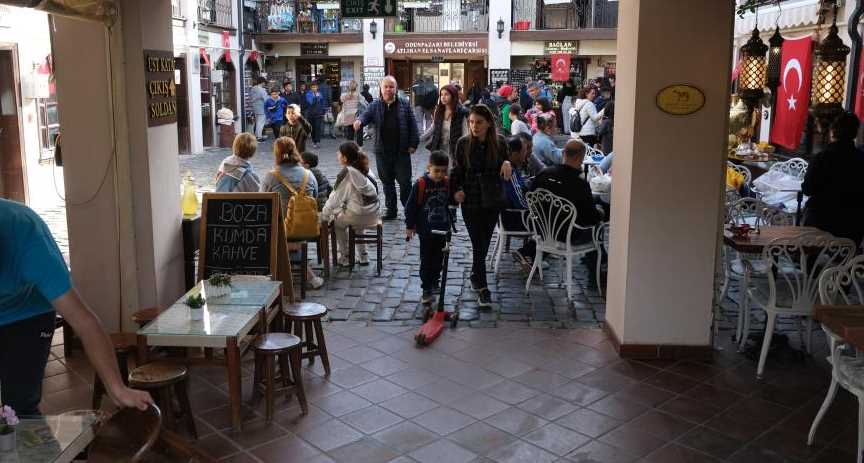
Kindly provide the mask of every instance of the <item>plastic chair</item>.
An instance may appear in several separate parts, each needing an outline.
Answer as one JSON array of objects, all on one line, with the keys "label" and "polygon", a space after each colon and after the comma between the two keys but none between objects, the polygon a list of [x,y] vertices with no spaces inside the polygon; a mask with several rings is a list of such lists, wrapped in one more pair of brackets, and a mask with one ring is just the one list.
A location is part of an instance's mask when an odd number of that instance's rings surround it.
[{"label": "plastic chair", "polygon": [[[498,273],[502,252],[510,250],[510,240],[515,237],[525,240],[529,239],[533,234],[525,223],[528,211],[523,209],[506,209],[499,215],[498,222],[498,239],[495,244],[493,252],[494,257],[493,266],[493,271],[496,275]],[[505,212],[515,214],[517,213],[521,215],[522,221],[525,226],[522,230],[508,230],[504,225],[502,217]]]},{"label": "plastic chair", "polygon": [[[793,238],[778,238],[766,246],[762,254],[762,259],[767,265],[767,284],[748,288],[748,296],[757,302],[767,314],[766,328],[757,369],[757,378],[761,379],[772,337],[777,315],[787,315],[808,317],[806,347],[809,354],[812,346],[812,311],[818,295],[819,272],[824,269],[845,264],[854,256],[856,247],[850,239],[837,238],[822,232],[807,232]],[[753,265],[744,259],[745,271],[749,274],[753,272]],[[806,340],[801,332],[802,344]]]},{"label": "plastic chair", "polygon": [[[530,215],[529,219],[536,244],[536,253],[533,265],[526,282],[526,292],[529,291],[534,273],[538,271],[542,281],[542,264],[544,253],[560,256],[564,258],[566,262],[565,274],[568,299],[572,299],[572,278],[573,258],[586,255],[597,250],[594,240],[581,244],[572,244],[571,239],[574,230],[592,230],[593,237],[593,227],[582,227],[576,224],[576,208],[569,200],[557,196],[548,190],[541,188],[526,194]],[[563,236],[565,241],[559,241],[558,236]]]}]

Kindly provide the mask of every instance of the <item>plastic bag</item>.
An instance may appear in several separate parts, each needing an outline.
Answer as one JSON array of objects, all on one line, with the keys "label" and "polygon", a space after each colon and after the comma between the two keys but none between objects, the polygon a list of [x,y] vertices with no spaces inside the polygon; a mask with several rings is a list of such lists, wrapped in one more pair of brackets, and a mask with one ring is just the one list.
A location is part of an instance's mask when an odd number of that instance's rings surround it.
[{"label": "plastic bag", "polygon": [[758,193],[762,201],[772,206],[783,205],[797,204],[797,194],[801,189],[801,180],[793,176],[778,170],[770,170],[753,181],[754,188]]}]

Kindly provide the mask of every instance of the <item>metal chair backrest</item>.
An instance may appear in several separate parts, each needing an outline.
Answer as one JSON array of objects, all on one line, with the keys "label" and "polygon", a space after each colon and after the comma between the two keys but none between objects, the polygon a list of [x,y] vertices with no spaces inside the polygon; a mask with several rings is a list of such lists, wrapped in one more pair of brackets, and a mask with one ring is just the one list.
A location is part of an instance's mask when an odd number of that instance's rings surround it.
[{"label": "metal chair backrest", "polygon": [[109,463],[120,462],[139,463],[153,446],[159,437],[162,418],[158,406],[152,405],[143,411],[133,408],[124,408],[113,415],[97,430],[95,438],[88,453],[88,463]]},{"label": "metal chair backrest", "polygon": [[576,220],[576,208],[569,200],[560,197],[545,189],[541,188],[526,194],[526,198],[531,216],[529,221],[539,245],[544,243],[555,246],[559,241],[558,237],[566,236],[566,242],[569,243]]},{"label": "metal chair backrest", "polygon": [[835,237],[823,232],[809,232],[793,237],[775,239],[763,250],[762,259],[772,267],[767,271],[769,287],[768,304],[776,305],[779,286],[789,294],[792,309],[810,311],[819,294],[820,273],[823,269],[845,265],[855,254],[855,244],[849,239]]},{"label": "metal chair backrest", "polygon": [[789,213],[779,208],[768,204],[756,198],[743,198],[734,202],[728,206],[726,218],[727,223],[734,225],[748,224],[757,228],[764,226],[792,225],[794,222],[794,214]]},{"label": "metal chair backrest", "polygon": [[864,304],[864,255],[860,255],[853,258],[845,264],[825,269],[820,276],[819,283],[819,289],[820,303],[830,305],[850,305]]},{"label": "metal chair backrest", "polygon": [[595,244],[598,249],[602,247],[603,250],[608,253],[609,247],[609,241],[610,231],[609,222],[603,222],[595,228],[595,232],[594,236]]},{"label": "metal chair backrest", "polygon": [[801,158],[793,158],[786,161],[774,163],[769,169],[769,171],[780,171],[796,178],[799,180],[803,181],[809,165],[807,161]]},{"label": "metal chair backrest", "polygon": [[731,169],[743,175],[744,177],[744,184],[750,187],[752,180],[752,174],[749,168],[742,165],[735,164],[727,160],[727,168]]}]

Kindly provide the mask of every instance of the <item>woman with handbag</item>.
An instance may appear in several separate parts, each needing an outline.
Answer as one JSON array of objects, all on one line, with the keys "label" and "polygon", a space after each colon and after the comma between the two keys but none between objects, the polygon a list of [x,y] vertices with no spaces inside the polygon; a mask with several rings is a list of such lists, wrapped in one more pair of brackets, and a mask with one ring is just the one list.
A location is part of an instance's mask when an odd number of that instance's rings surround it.
[{"label": "woman with handbag", "polygon": [[440,92],[439,101],[434,110],[433,117],[433,123],[421,137],[421,141],[430,140],[426,147],[431,151],[440,150],[449,156],[453,151],[459,139],[468,133],[468,109],[459,103],[458,92],[454,86],[448,85],[441,88]]},{"label": "woman with handbag", "polygon": [[494,115],[488,107],[479,104],[472,107],[468,115],[469,133],[456,143],[452,162],[453,166],[450,176],[451,188],[454,200],[461,204],[463,217],[472,245],[472,267],[471,282],[473,287],[478,293],[479,306],[487,308],[491,306],[491,294],[488,288],[486,268],[486,258],[493,233],[501,210],[507,207],[507,199],[502,181],[511,178],[512,168],[509,161],[509,148],[504,138],[497,134]]},{"label": "woman with handbag", "polygon": [[349,84],[347,93],[341,95],[340,100],[342,104],[342,109],[340,113],[341,119],[338,126],[342,127],[344,137],[348,140],[354,140],[354,132],[353,125],[358,113],[360,104],[360,96],[357,90],[358,85],[356,81],[352,80]]}]

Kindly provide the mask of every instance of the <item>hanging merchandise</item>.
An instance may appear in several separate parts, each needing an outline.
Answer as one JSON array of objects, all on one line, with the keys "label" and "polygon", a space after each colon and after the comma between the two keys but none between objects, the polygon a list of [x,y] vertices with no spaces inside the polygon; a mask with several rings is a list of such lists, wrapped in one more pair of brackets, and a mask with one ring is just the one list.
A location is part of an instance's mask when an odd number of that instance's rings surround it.
[{"label": "hanging merchandise", "polygon": [[268,29],[272,31],[293,31],[295,24],[295,12],[292,0],[275,0],[271,2],[270,13],[267,19],[268,21]]},{"label": "hanging merchandise", "polygon": [[330,8],[320,10],[321,19],[320,24],[320,31],[323,33],[339,33],[339,9],[328,9]]}]

